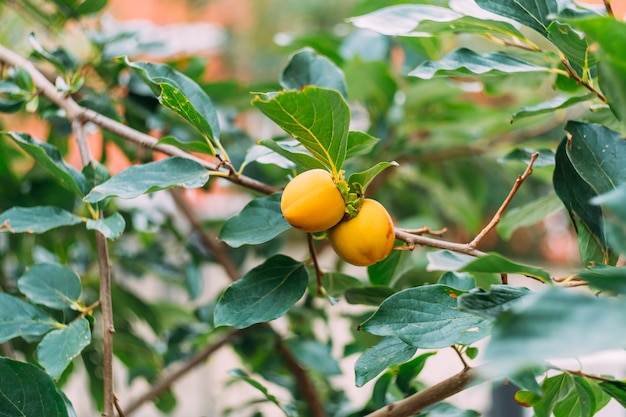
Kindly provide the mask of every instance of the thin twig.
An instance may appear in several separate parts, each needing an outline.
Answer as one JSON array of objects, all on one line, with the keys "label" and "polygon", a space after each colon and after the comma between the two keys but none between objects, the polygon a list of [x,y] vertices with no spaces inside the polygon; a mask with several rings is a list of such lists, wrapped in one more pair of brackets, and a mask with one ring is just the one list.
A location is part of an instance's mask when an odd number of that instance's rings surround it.
[{"label": "thin twig", "polygon": [[463,390],[468,383],[474,378],[474,372],[472,368],[467,368],[449,378],[404,399],[396,402],[391,403],[367,415],[366,417],[406,417],[416,415],[422,410],[443,400]]},{"label": "thin twig", "polygon": [[461,349],[459,346],[453,345],[452,348],[455,352],[459,358],[462,363],[464,367],[464,369],[469,369],[470,367],[467,362],[463,356]]},{"label": "thin twig", "polygon": [[178,380],[200,364],[204,363],[209,357],[219,349],[231,341],[241,333],[241,330],[231,330],[228,334],[195,354],[178,369],[168,374],[158,381],[145,393],[130,403],[125,408],[126,416],[129,416],[142,406],[143,404],[152,400],[159,396],[174,384]]},{"label": "thin twig", "polygon": [[603,0],[604,5],[608,15],[615,17],[614,12],[611,5],[611,1],[609,0]]},{"label": "thin twig", "polygon": [[523,174],[518,177],[510,192],[490,221],[467,246],[472,248],[476,248],[482,239],[499,223],[504,212],[510,203],[512,199],[526,178],[532,174],[532,168],[535,161],[538,157],[540,153],[536,152],[531,157],[527,167]]},{"label": "thin twig", "polygon": [[100,300],[98,300],[93,303],[85,308],[84,309],[78,317],[79,318],[83,318],[91,314],[94,310],[100,306]]},{"label": "thin twig", "polygon": [[307,233],[307,240],[309,252],[315,269],[316,274],[317,288],[317,296],[323,296],[322,284],[323,272],[318,262],[317,256],[313,240],[313,237],[311,233]]},{"label": "thin twig", "polygon": [[446,227],[440,230],[435,231],[431,230],[428,226],[424,226],[422,227],[417,229],[413,229],[397,228],[397,229],[410,234],[415,235],[423,235],[425,234],[433,236],[443,236],[448,231]]},{"label": "thin twig", "polygon": [[614,382],[615,380],[614,378],[610,378],[604,377],[598,375],[590,374],[585,373],[581,371],[576,371],[572,370],[560,369],[564,372],[569,374],[599,381],[604,382]]},{"label": "thin twig", "polygon": [[591,84],[580,77],[572,67],[569,62],[567,58],[563,56],[561,59],[561,62],[565,68],[569,76],[574,79],[577,83],[581,85],[591,92],[595,94],[604,104],[608,102],[607,98],[603,94],[603,93],[598,90]]},{"label": "thin twig", "polygon": [[118,417],[126,417],[126,415],[123,410],[119,402],[119,400],[116,395],[114,398],[114,404],[118,414]]},{"label": "thin twig", "polygon": [[395,228],[395,237],[409,244],[425,246],[457,252],[477,257],[485,255],[485,253],[469,246],[468,244],[451,242],[408,233],[401,229]]}]

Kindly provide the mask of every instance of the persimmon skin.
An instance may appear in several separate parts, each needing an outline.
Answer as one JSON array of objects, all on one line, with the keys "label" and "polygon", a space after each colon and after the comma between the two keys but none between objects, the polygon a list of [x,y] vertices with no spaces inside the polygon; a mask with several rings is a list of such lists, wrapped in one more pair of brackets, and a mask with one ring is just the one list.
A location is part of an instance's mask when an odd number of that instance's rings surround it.
[{"label": "persimmon skin", "polygon": [[340,258],[351,264],[358,266],[368,266],[376,263],[386,258],[392,251],[395,241],[395,233],[392,218],[382,204],[372,199],[365,199],[357,215],[350,219],[341,222],[328,231],[328,237],[333,248]]},{"label": "persimmon skin", "polygon": [[283,191],[281,199],[281,210],[288,223],[300,230],[312,233],[328,230],[339,222],[343,218],[345,210],[345,203],[341,193],[334,182],[330,173],[322,169],[312,169],[299,174],[289,182]]}]

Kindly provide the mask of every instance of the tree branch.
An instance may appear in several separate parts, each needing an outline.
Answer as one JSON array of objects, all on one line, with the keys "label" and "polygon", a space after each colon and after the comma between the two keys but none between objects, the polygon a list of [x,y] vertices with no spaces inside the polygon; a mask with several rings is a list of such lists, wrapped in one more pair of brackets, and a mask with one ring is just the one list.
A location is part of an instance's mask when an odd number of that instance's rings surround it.
[{"label": "tree branch", "polygon": [[219,340],[207,346],[202,350],[195,354],[178,369],[168,374],[158,381],[145,393],[130,403],[124,408],[126,416],[130,415],[138,409],[145,403],[154,399],[160,395],[173,385],[176,381],[182,377],[195,367],[204,362],[215,352],[238,336],[242,332],[239,330],[233,330]]},{"label": "tree branch", "polygon": [[438,239],[412,234],[400,228],[395,228],[395,237],[409,244],[425,246],[452,251],[478,257],[485,255],[485,253],[469,246],[469,244],[450,242]]},{"label": "tree branch", "polygon": [[474,372],[472,368],[465,368],[460,372],[453,376],[430,387],[416,393],[402,400],[388,404],[384,407],[369,414],[365,417],[406,417],[415,415],[425,408],[433,405],[463,390],[468,383],[474,378]]}]

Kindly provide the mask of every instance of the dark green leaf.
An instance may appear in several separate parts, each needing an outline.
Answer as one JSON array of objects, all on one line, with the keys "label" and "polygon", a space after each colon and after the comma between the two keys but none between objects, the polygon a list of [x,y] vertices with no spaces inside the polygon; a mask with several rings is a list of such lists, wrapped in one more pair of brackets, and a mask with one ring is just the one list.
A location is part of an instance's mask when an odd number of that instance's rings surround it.
[{"label": "dark green leaf", "polygon": [[599,384],[602,389],[613,398],[619,402],[623,407],[626,407],[626,382],[620,381],[604,381]]},{"label": "dark green leaf", "polygon": [[78,67],[78,63],[76,59],[68,54],[65,50],[61,49],[54,50],[51,52],[45,49],[36,38],[34,32],[31,32],[28,37],[29,42],[34,51],[34,55],[44,59],[62,73],[74,72]]},{"label": "dark green leaf", "polygon": [[559,109],[570,107],[578,103],[584,102],[592,99],[596,96],[592,94],[584,94],[586,95],[577,96],[563,95],[555,97],[547,101],[531,106],[527,106],[520,108],[517,112],[513,114],[511,122],[524,118],[541,114],[554,112]]},{"label": "dark green leaf", "polygon": [[300,169],[305,170],[315,169],[318,168],[325,169],[325,164],[319,161],[309,152],[296,142],[298,146],[294,146],[290,141],[278,141],[267,139],[259,141],[259,144],[268,148],[297,165]]},{"label": "dark green leaf", "polygon": [[420,414],[416,417],[480,417],[481,414],[476,411],[472,410],[464,410],[457,407],[449,403],[442,402],[435,405],[426,409],[423,413]]},{"label": "dark green leaf", "polygon": [[599,298],[587,294],[572,292],[562,288],[550,288],[539,293],[525,296],[522,302],[517,303],[509,310],[499,315],[492,330],[492,338],[486,349],[485,356],[497,371],[505,373],[510,370],[539,363],[544,360],[573,357],[626,346],[626,332],[622,331],[624,327],[623,318],[626,313],[626,300],[613,298]]},{"label": "dark green leaf", "polygon": [[521,2],[518,0],[476,0],[476,2],[481,8],[502,16],[507,17],[527,26],[546,36],[548,27],[554,18],[559,12],[559,8],[556,0],[543,0],[528,2]]},{"label": "dark green leaf", "polygon": [[209,172],[198,163],[189,159],[178,157],[172,157],[163,160],[132,166],[126,169],[102,184],[93,188],[84,199],[87,203],[95,203],[114,196],[129,199],[137,197],[143,194],[174,187],[195,188],[201,187],[209,180]]},{"label": "dark green leaf", "polygon": [[81,218],[69,212],[57,207],[49,206],[39,206],[37,207],[14,207],[4,212],[0,216],[0,232],[19,233],[43,233],[47,231],[58,227],[74,225],[82,222]]},{"label": "dark green leaf", "polygon": [[0,415],[8,417],[69,417],[68,410],[64,398],[50,377],[44,372],[34,365],[0,357],[0,396]]},{"label": "dark green leaf", "polygon": [[23,106],[27,99],[24,92],[18,85],[13,82],[5,80],[0,80],[0,112],[9,113],[13,113],[19,111]]},{"label": "dark green leaf", "polygon": [[605,221],[604,226],[607,239],[611,246],[615,251],[624,255],[626,254],[626,206],[624,203],[626,200],[626,185],[622,184],[615,189],[606,193],[600,195],[591,199],[591,205],[600,205],[605,216]]},{"label": "dark green leaf", "polygon": [[378,306],[385,299],[395,293],[395,290],[386,286],[366,286],[362,287],[348,289],[345,293],[346,301],[351,304],[356,304]]},{"label": "dark green leaf", "polygon": [[574,68],[579,67],[585,69],[594,66],[597,62],[597,57],[588,48],[589,46],[587,40],[581,36],[579,32],[574,30],[569,24],[555,21],[550,24],[547,30],[547,37],[568,59],[573,64]]},{"label": "dark green leaf", "polygon": [[66,327],[52,331],[46,334],[37,347],[37,355],[39,363],[45,368],[47,373],[54,379],[58,379],[69,364],[74,358],[80,354],[84,347],[91,343],[91,333],[88,320],[83,317],[72,322]]},{"label": "dark green leaf", "polygon": [[505,212],[497,226],[498,233],[503,239],[508,240],[517,229],[534,225],[545,219],[549,215],[563,208],[563,203],[554,193],[537,199],[523,206],[514,208]]},{"label": "dark green leaf", "polygon": [[[31,305],[17,298],[5,293],[0,293],[0,343],[3,343],[11,339],[22,336],[40,336],[52,329],[60,327],[60,324]],[[0,377],[0,381],[4,379]]]},{"label": "dark green leaf", "polygon": [[332,297],[337,297],[343,295],[348,290],[355,288],[362,287],[363,283],[357,278],[338,272],[329,272],[324,274],[322,280],[323,286],[327,294]]},{"label": "dark green leaf", "polygon": [[476,287],[476,281],[475,277],[467,273],[459,273],[450,271],[445,273],[441,276],[437,282],[437,284],[445,285],[462,291],[468,291]]},{"label": "dark green leaf", "polygon": [[185,75],[164,64],[158,64],[146,62],[130,62],[126,56],[121,61],[131,68],[151,87],[161,104],[170,109],[190,123],[212,147],[212,154],[223,152],[219,141],[220,131],[217,114],[210,98],[199,85]]},{"label": "dark green leaf", "polygon": [[500,52],[485,53],[481,54],[466,48],[461,48],[451,52],[438,61],[425,61],[412,71],[408,75],[424,79],[430,79],[436,76],[459,76],[501,73],[507,74],[512,73],[544,72],[549,71],[547,67],[536,65],[522,60],[513,56]]},{"label": "dark green leaf", "polygon": [[306,48],[297,52],[292,55],[288,64],[281,74],[280,83],[283,88],[289,90],[300,90],[307,86],[316,86],[335,90],[342,94],[343,97],[347,99],[347,93],[345,76],[340,68],[327,58],[318,54],[317,52],[310,48]]},{"label": "dark green leaf", "polygon": [[79,276],[71,269],[63,265],[47,263],[41,263],[30,266],[18,281],[18,289],[34,303],[57,309],[62,309],[71,307],[77,303],[82,291],[82,287]]},{"label": "dark green leaf", "polygon": [[351,185],[357,183],[361,185],[364,192],[373,179],[379,174],[386,169],[390,167],[399,165],[397,162],[393,161],[391,162],[379,162],[374,166],[362,172],[354,173],[349,176],[348,183]]},{"label": "dark green leaf", "polygon": [[430,271],[455,271],[460,269],[467,264],[476,259],[472,256],[446,250],[441,250],[439,251],[427,253],[428,264],[427,269]]},{"label": "dark green leaf", "polygon": [[393,365],[405,362],[412,358],[418,348],[409,345],[396,337],[386,337],[373,347],[365,350],[355,363],[355,382],[358,387],[362,386],[373,379],[387,368]]},{"label": "dark green leaf", "polygon": [[457,299],[464,292],[442,285],[430,285],[406,289],[394,294],[385,300],[371,317],[361,325],[361,329],[373,334],[384,336],[393,336],[401,338],[404,342],[419,348],[434,349],[446,347],[455,344],[468,345],[484,337],[490,332],[490,323],[472,314],[459,311],[457,307]]},{"label": "dark green leaf", "polygon": [[576,276],[587,282],[595,289],[620,294],[626,294],[626,267],[617,267],[599,264],[594,267],[595,268],[583,270],[577,273]]},{"label": "dark green leaf", "polygon": [[538,279],[546,283],[552,283],[549,273],[542,269],[513,262],[496,253],[489,253],[468,263],[459,269],[461,271],[468,272],[507,273],[512,273],[530,276]]},{"label": "dark green leaf", "polygon": [[409,361],[398,366],[398,374],[396,378],[396,385],[406,394],[412,394],[414,389],[411,385],[414,380],[422,371],[428,358],[436,354],[436,351],[432,351],[423,354]]},{"label": "dark green leaf", "polygon": [[367,267],[368,278],[370,283],[375,286],[391,286],[393,281],[413,267],[412,263],[410,253],[403,251],[393,251],[386,259]]},{"label": "dark green leaf", "polygon": [[103,9],[107,4],[107,0],[86,0],[81,2],[75,10],[76,15],[79,16],[87,15],[96,13]]},{"label": "dark green leaf", "polygon": [[58,182],[66,188],[79,196],[84,196],[88,190],[85,177],[79,172],[64,161],[61,154],[57,148],[47,143],[41,142],[35,139],[30,135],[25,133],[9,132],[5,133],[10,137],[27,153],[38,163],[44,168],[49,171]]},{"label": "dark green leaf", "polygon": [[524,148],[516,148],[498,160],[499,162],[514,161],[518,161],[527,165],[530,163],[532,155],[538,152],[539,154],[534,163],[533,166],[537,168],[555,165],[555,152],[551,149],[539,149],[539,150]]},{"label": "dark green leaf", "polygon": [[333,173],[337,173],[341,168],[346,156],[347,141],[350,119],[350,110],[345,100],[338,91],[315,87],[306,87],[300,91],[287,91],[255,98],[253,104],[288,133],[294,137],[326,167]]},{"label": "dark green leaf", "polygon": [[464,294],[459,297],[458,304],[458,308],[462,311],[470,312],[486,319],[493,320],[497,318],[502,312],[510,309],[513,304],[519,301],[519,299],[530,293],[529,289],[521,287],[513,287],[506,285],[492,285],[489,292],[479,288],[471,290],[468,294]]},{"label": "dark green leaf", "polygon": [[340,375],[341,371],[339,365],[331,354],[330,346],[315,340],[299,339],[294,339],[287,340],[287,346],[298,362],[310,370],[320,373],[325,376]]},{"label": "dark green leaf", "polygon": [[92,230],[96,230],[103,234],[107,239],[114,240],[118,238],[124,231],[126,223],[122,215],[116,212],[112,215],[106,218],[101,219],[97,220],[88,219],[86,225],[87,229]]},{"label": "dark green leaf", "polygon": [[188,152],[192,152],[207,153],[212,154],[213,152],[211,145],[207,144],[207,142],[203,140],[198,140],[199,138],[194,135],[187,135],[173,136],[169,135],[161,138],[158,143],[165,145],[171,145],[179,148]]},{"label": "dark green leaf", "polygon": [[273,195],[254,199],[243,208],[240,213],[232,217],[225,222],[218,237],[232,247],[239,247],[243,245],[253,245],[268,242],[285,231],[290,229],[291,225],[286,221],[282,215],[280,204],[282,193],[278,193]]},{"label": "dark green leaf", "polygon": [[245,328],[257,323],[273,320],[285,314],[302,296],[307,288],[308,276],[305,266],[301,263],[283,255],[277,255],[268,259],[262,264],[251,270],[225,290],[219,299],[214,314],[215,326],[231,326],[237,328]]}]

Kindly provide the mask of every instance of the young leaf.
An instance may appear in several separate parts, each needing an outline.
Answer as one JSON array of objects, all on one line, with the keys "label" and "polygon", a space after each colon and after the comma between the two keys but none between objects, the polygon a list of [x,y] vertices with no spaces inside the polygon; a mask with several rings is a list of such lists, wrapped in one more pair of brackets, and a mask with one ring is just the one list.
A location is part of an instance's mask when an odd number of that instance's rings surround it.
[{"label": "young leaf", "polygon": [[57,148],[47,143],[41,142],[35,139],[30,135],[25,133],[9,132],[5,134],[12,139],[27,153],[38,163],[44,168],[51,173],[54,178],[63,186],[77,195],[81,197],[85,195],[88,189],[86,180],[82,173],[79,172],[64,161],[61,154]]},{"label": "young leaf", "polygon": [[105,182],[93,188],[83,200],[89,203],[95,203],[114,196],[127,199],[135,198],[143,194],[179,186],[187,188],[196,188],[201,187],[209,180],[209,172],[197,162],[189,159],[178,157],[171,157],[166,159],[139,165],[131,166]]},{"label": "young leaf", "polygon": [[285,91],[270,95],[258,96],[253,100],[253,104],[288,133],[298,140],[306,149],[328,169],[335,174],[339,172],[346,157],[347,141],[350,119],[350,111],[346,102],[338,91],[315,87],[306,87],[300,91]]},{"label": "young leaf", "polygon": [[469,312],[489,320],[495,320],[502,312],[507,310],[522,297],[530,293],[529,289],[521,287],[513,287],[506,285],[493,285],[488,292],[479,288],[471,290],[469,293],[461,295],[458,301],[458,306],[459,310]]},{"label": "young leaf", "polygon": [[400,165],[397,162],[393,161],[391,162],[380,162],[365,171],[357,173],[354,173],[349,176],[348,183],[351,185],[355,183],[361,184],[362,191],[365,191],[367,187],[375,177],[388,167]]},{"label": "young leaf", "polygon": [[[32,305],[25,302],[20,299],[5,293],[0,293],[0,344],[17,337],[26,336],[39,336],[44,334],[51,330],[60,326],[55,320],[38,310]],[[0,378],[1,381],[6,378]]]},{"label": "young leaf", "polygon": [[27,363],[20,362],[6,358],[0,357],[0,396],[0,415],[7,416],[34,417],[69,417],[68,410],[65,400],[51,378],[37,366]]},{"label": "young leaf", "polygon": [[596,382],[584,377],[577,376],[573,376],[574,387],[567,397],[556,404],[553,411],[555,417],[566,417],[589,416],[593,416],[599,411],[606,406],[611,398],[600,388]]},{"label": "young leaf", "polygon": [[551,416],[556,404],[565,399],[572,391],[574,387],[573,377],[568,374],[564,373],[546,379],[542,382],[541,386],[543,394],[539,401],[533,406],[536,416],[547,417]]},{"label": "young leaf", "polygon": [[116,212],[112,215],[106,218],[97,220],[89,219],[87,220],[86,225],[87,229],[92,230],[96,230],[103,234],[107,239],[114,240],[118,238],[123,232],[126,224],[124,219],[121,214]]},{"label": "young leaf", "polygon": [[45,368],[47,373],[54,379],[58,379],[73,359],[80,354],[83,348],[91,343],[91,333],[88,320],[83,317],[72,322],[65,328],[54,330],[46,334],[37,347],[37,355],[39,363]]},{"label": "young leaf", "polygon": [[34,303],[46,306],[55,309],[62,309],[69,308],[77,302],[82,292],[82,287],[79,276],[71,269],[63,265],[47,263],[41,263],[30,266],[26,271],[18,280],[18,289]]},{"label": "young leaf", "polygon": [[365,350],[355,363],[355,382],[358,387],[362,386],[373,379],[390,366],[405,362],[412,358],[417,350],[417,348],[408,344],[396,337],[386,337],[373,347]]},{"label": "young leaf", "polygon": [[359,327],[363,330],[381,336],[394,336],[415,347],[429,349],[438,349],[456,344],[467,345],[483,338],[488,334],[491,326],[489,322],[472,314],[459,311],[457,307],[457,299],[463,292],[450,287],[437,284],[406,289],[392,295],[382,302],[378,310]]},{"label": "young leaf", "polygon": [[539,293],[525,296],[523,301],[517,303],[509,310],[499,315],[495,322],[492,332],[492,338],[485,351],[485,360],[491,360],[491,366],[497,373],[503,373],[538,363],[549,359],[568,358],[615,348],[619,349],[626,345],[626,332],[620,331],[623,327],[623,318],[626,313],[626,301],[622,299],[603,297],[598,298],[587,294],[572,292],[562,288],[550,288]]},{"label": "young leaf", "polygon": [[220,130],[217,113],[210,98],[199,85],[185,75],[164,64],[158,64],[146,62],[130,62],[126,56],[120,60],[131,68],[149,85],[161,104],[173,111],[191,124],[202,136],[206,140],[212,154],[224,153],[219,140]]},{"label": "young leaf", "polygon": [[48,206],[39,206],[37,207],[14,207],[4,212],[0,216],[0,232],[19,233],[43,233],[47,231],[58,227],[74,225],[82,222],[81,218],[73,214],[58,207]]},{"label": "young leaf", "polygon": [[356,131],[350,131],[348,135],[347,151],[346,160],[356,156],[369,154],[373,149],[379,142],[379,139],[362,132]]},{"label": "young leaf", "polygon": [[303,264],[283,255],[275,255],[251,270],[225,290],[219,299],[214,312],[214,320],[215,326],[231,326],[239,329],[248,327],[254,324],[273,320],[283,315],[301,298],[305,291],[308,283],[308,274]]},{"label": "young leaf", "polygon": [[300,90],[307,86],[314,86],[337,90],[347,101],[347,92],[345,76],[340,68],[327,58],[320,55],[310,48],[306,48],[296,52],[292,55],[288,64],[281,75],[280,82],[281,86],[287,90]]},{"label": "young leaf", "polygon": [[232,217],[225,222],[220,231],[219,238],[230,246],[235,248],[245,245],[253,245],[268,242],[285,231],[290,229],[291,225],[286,221],[282,215],[280,205],[281,193],[277,193],[267,197],[257,198],[248,203],[241,211],[240,213]]},{"label": "young leaf", "polygon": [[549,273],[542,269],[530,266],[515,263],[507,259],[496,253],[489,253],[468,263],[459,269],[459,271],[469,272],[506,273],[511,273],[527,275],[538,279],[548,284],[552,283]]},{"label": "young leaf", "polygon": [[438,61],[425,61],[407,75],[418,77],[422,79],[430,79],[436,76],[463,76],[475,74],[485,74],[502,73],[506,74],[513,73],[544,72],[548,71],[547,67],[536,65],[522,60],[513,56],[500,52],[485,53],[481,54],[466,48],[461,48],[451,52]]}]

